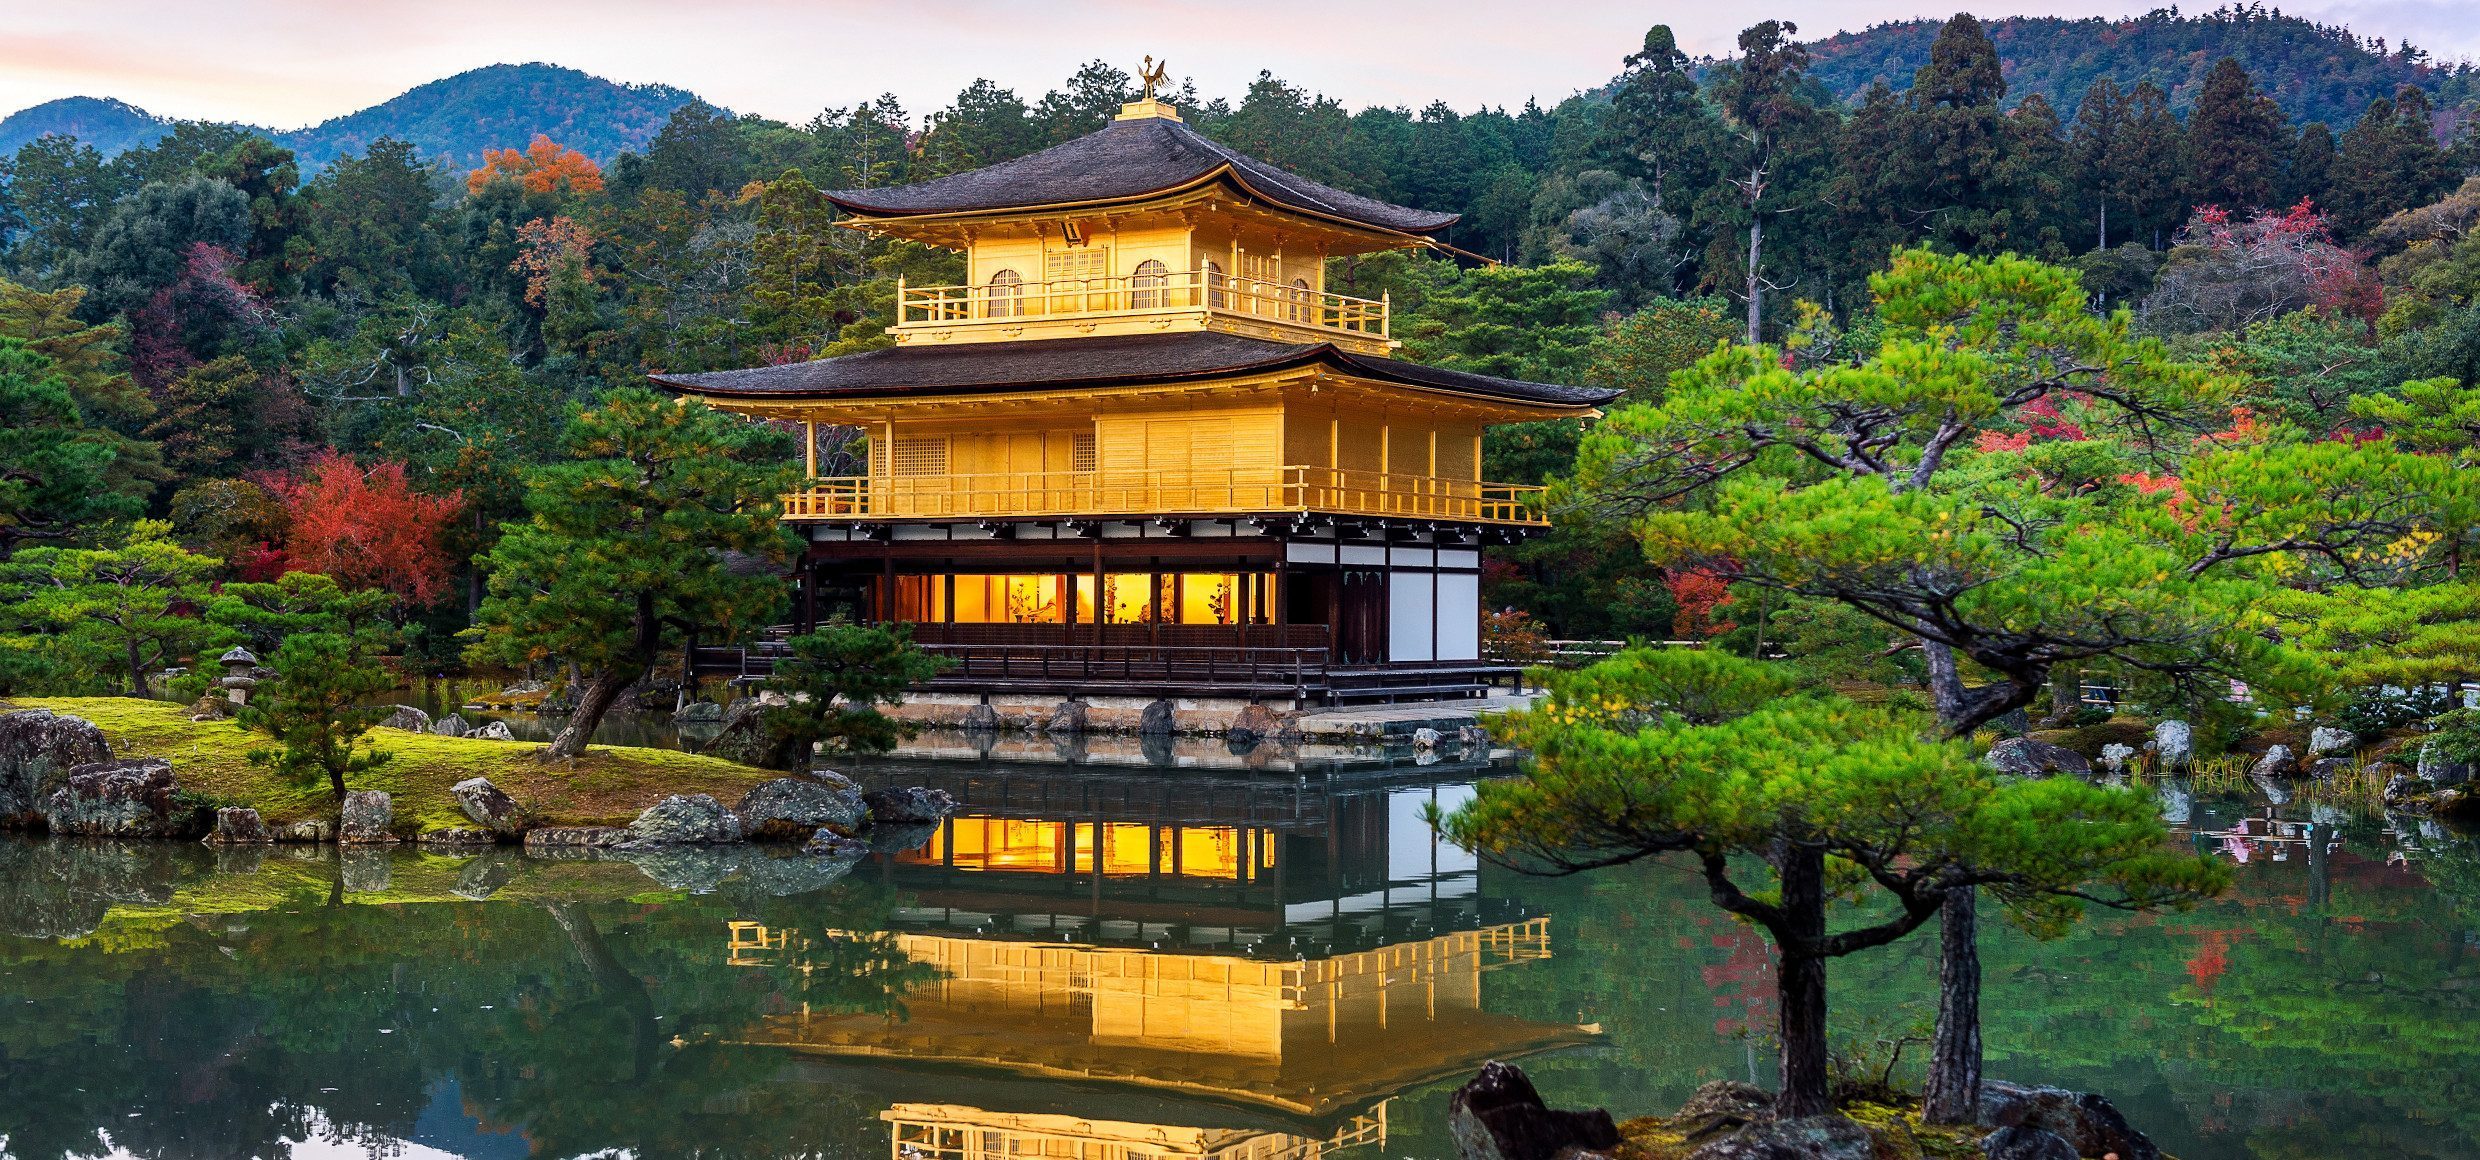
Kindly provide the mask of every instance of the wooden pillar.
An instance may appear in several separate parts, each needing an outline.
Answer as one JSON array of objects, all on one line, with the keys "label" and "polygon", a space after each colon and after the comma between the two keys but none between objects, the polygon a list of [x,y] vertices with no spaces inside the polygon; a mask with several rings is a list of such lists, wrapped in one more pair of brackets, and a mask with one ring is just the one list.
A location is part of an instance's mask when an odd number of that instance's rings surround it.
[{"label": "wooden pillar", "polygon": [[805,465],[807,478],[814,481],[818,477],[816,425],[814,421],[803,422],[804,435]]}]

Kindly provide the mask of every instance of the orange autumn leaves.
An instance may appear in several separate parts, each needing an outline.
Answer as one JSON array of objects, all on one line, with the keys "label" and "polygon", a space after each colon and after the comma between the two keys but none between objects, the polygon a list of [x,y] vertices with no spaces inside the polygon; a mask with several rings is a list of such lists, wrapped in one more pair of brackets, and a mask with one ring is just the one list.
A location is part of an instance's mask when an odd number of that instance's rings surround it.
[{"label": "orange autumn leaves", "polygon": [[604,188],[600,167],[583,153],[561,146],[542,134],[536,134],[526,149],[485,149],[485,164],[468,175],[468,192],[479,193],[494,180],[504,177],[516,179],[527,193],[552,193],[564,187],[571,193],[598,192]]}]

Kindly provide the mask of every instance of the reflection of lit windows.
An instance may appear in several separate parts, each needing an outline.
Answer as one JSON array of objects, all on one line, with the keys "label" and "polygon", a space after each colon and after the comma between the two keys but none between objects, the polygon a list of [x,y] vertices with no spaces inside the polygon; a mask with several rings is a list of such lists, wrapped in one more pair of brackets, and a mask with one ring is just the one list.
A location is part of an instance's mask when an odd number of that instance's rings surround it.
[{"label": "reflection of lit windows", "polygon": [[1058,871],[1062,865],[1061,857],[1069,823],[987,818],[959,817],[935,834],[929,845],[902,860],[940,863],[952,857],[954,868],[970,870]]},{"label": "reflection of lit windows", "polygon": [[1180,579],[1180,604],[1178,622],[1184,624],[1236,624],[1241,622],[1240,610],[1239,576],[1227,574],[1185,574]]},{"label": "reflection of lit windows", "polygon": [[1065,613],[1060,597],[1062,576],[961,575],[954,577],[954,622],[959,623],[1062,623]]},{"label": "reflection of lit windows", "polygon": [[1245,864],[1244,834],[1239,829],[1231,827],[1203,827],[1177,829],[1178,871],[1184,877],[1239,879]]}]

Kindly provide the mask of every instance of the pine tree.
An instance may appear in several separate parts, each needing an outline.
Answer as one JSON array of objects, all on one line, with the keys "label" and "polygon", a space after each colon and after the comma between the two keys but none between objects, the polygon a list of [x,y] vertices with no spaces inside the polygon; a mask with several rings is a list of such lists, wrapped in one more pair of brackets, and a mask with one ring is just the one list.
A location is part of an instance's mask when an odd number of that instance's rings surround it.
[{"label": "pine tree", "polygon": [[2225,57],[2209,72],[2188,123],[2191,164],[2189,195],[2194,204],[2218,206],[2235,214],[2273,205],[2282,184],[2284,155],[2290,140],[2286,119],[2274,101],[2256,88],[2245,69],[2234,59]]},{"label": "pine tree", "polygon": [[1666,25],[1656,25],[1646,33],[1642,51],[1628,56],[1596,151],[1612,160],[1617,171],[1643,181],[1657,205],[1676,216],[1684,215],[1694,191],[1710,174],[1719,126],[1712,107],[1703,99],[1689,60]]},{"label": "pine tree", "polygon": [[2321,122],[2312,122],[2301,127],[2291,149],[2281,200],[2290,206],[2307,200],[2322,208],[2330,208],[2332,178],[2336,161],[2336,141],[2329,128]]},{"label": "pine tree", "polygon": [[2069,140],[2074,185],[2094,227],[2095,249],[2107,249],[2111,243],[2111,210],[2120,208],[2120,229],[2127,228],[2125,179],[2118,168],[2127,161],[2124,142],[2130,133],[2130,96],[2111,78],[2106,76],[2094,82],[2079,104]]},{"label": "pine tree", "polygon": [[1714,188],[1713,220],[1717,222],[1706,274],[1710,280],[1735,266],[1745,292],[1748,341],[1759,340],[1764,294],[1776,284],[1766,276],[1766,232],[1787,211],[1817,202],[1826,176],[1822,163],[1837,126],[1831,112],[1818,106],[1816,88],[1806,75],[1810,58],[1807,48],[1796,39],[1796,24],[1766,20],[1743,31],[1737,39],[1741,55],[1714,67],[1710,93],[1726,117],[1719,167],[1722,182]]},{"label": "pine tree", "polygon": [[2333,164],[2330,213],[2336,233],[2345,238],[2361,237],[2392,213],[2433,202],[2451,188],[2455,173],[2447,152],[2437,143],[2432,129],[2433,111],[2419,89],[2406,87],[2395,98],[2372,101],[2360,121],[2342,135]]},{"label": "pine tree", "polygon": [[2008,92],[1998,54],[1979,22],[1968,14],[1959,14],[1942,26],[1906,97],[1900,128],[1905,202],[1915,207],[1933,207],[1919,234],[1944,247],[1964,252],[1992,252],[2022,245],[2010,237],[2012,193],[2007,162],[2012,137],[2000,103]]},{"label": "pine tree", "polygon": [[2110,169],[2120,176],[2122,198],[2129,211],[2130,239],[2158,250],[2164,246],[2169,236],[2186,218],[2190,207],[2184,195],[2188,181],[2188,132],[2171,110],[2167,94],[2150,80],[2138,83],[2129,93],[2128,128]]}]

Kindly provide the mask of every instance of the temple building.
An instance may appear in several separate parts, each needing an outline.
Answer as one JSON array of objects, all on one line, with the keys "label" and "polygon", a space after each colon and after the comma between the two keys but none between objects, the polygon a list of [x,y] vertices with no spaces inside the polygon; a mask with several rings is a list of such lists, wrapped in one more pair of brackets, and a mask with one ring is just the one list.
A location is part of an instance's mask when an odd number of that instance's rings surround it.
[{"label": "temple building", "polygon": [[[1456,217],[1390,205],[1309,181],[1206,140],[1149,93],[1101,131],[1010,162],[917,184],[827,193],[851,227],[961,252],[963,285],[898,287],[893,347],[807,363],[655,378],[658,385],[726,410],[808,427],[809,486],[785,499],[785,517],[807,532],[800,617],[911,622],[917,641],[960,662],[941,682],[970,690],[1291,698],[1296,703],[1467,695],[1497,674],[1481,655],[1480,553],[1546,527],[1535,489],[1485,481],[1482,438],[1489,426],[1589,415],[1616,392],[1516,381],[1398,360],[1388,303],[1328,291],[1329,259],[1428,246]],[[817,430],[857,427],[867,438],[865,471],[820,477]]]}]

